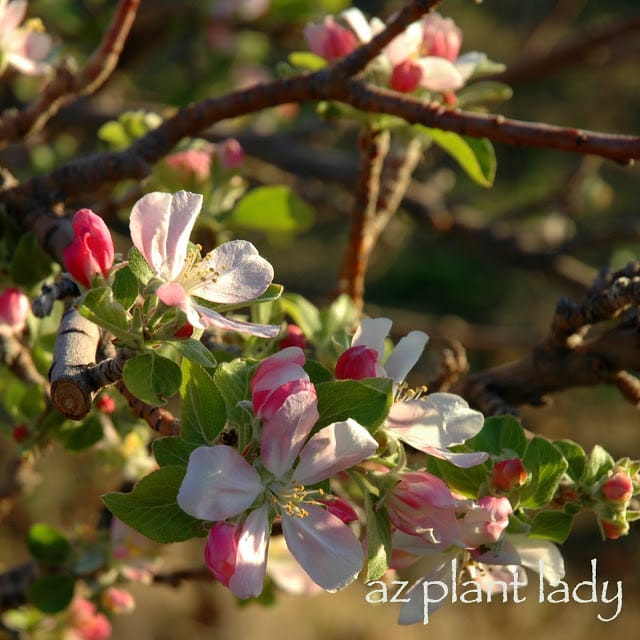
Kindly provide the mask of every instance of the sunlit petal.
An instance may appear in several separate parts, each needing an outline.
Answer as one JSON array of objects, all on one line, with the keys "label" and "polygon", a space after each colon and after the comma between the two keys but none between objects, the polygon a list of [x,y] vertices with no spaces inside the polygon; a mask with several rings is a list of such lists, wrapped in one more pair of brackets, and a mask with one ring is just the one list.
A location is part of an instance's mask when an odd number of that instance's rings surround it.
[{"label": "sunlit petal", "polygon": [[391,354],[384,364],[384,369],[387,376],[391,378],[398,384],[405,380],[407,375],[420,358],[429,338],[427,334],[421,331],[411,331],[398,342]]}]

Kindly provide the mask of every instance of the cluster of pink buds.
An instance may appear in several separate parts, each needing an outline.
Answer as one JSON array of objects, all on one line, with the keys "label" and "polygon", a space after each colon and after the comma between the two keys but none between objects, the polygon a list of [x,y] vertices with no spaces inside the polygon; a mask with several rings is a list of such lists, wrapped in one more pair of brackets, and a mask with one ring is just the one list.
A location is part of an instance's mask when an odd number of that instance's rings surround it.
[{"label": "cluster of pink buds", "polygon": [[105,640],[111,637],[112,631],[112,627],[110,622],[104,614],[97,611],[94,603],[82,597],[76,597],[71,604],[69,610],[69,637],[79,640]]},{"label": "cluster of pink buds", "polygon": [[596,489],[596,502],[595,509],[604,537],[611,539],[616,539],[628,533],[629,525],[627,518],[627,509],[632,497],[637,489],[634,485],[633,480],[627,469],[619,467],[610,472],[608,476],[602,481]]}]

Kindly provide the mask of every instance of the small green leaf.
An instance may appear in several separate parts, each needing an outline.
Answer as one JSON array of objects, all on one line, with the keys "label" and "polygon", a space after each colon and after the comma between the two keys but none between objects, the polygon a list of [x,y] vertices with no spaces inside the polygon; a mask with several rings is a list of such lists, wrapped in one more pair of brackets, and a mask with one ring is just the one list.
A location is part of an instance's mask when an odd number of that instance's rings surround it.
[{"label": "small green leaf", "polygon": [[128,342],[135,338],[129,331],[129,316],[125,308],[114,298],[112,289],[108,287],[101,287],[89,290],[78,299],[77,304],[78,311],[88,320],[109,331],[122,340]]},{"label": "small green leaf", "polygon": [[182,401],[182,421],[181,438],[190,445],[192,449],[202,445],[211,445],[226,423],[226,410],[224,400],[215,385],[212,377],[205,368],[189,360],[183,360],[182,367],[183,381],[180,390],[180,394]]},{"label": "small green leaf", "polygon": [[182,541],[207,534],[201,522],[182,511],[175,500],[187,470],[182,466],[164,466],[140,480],[131,493],[110,493],[102,496],[102,500],[110,511],[123,522],[141,534],[156,542],[163,544]]},{"label": "small green leaf", "polygon": [[550,540],[557,543],[564,543],[571,531],[573,520],[573,516],[562,511],[543,511],[536,514],[533,520],[529,534],[532,537]]},{"label": "small green leaf", "polygon": [[70,544],[64,535],[59,531],[50,525],[43,523],[39,523],[32,526],[29,531],[27,539],[27,546],[31,555],[40,565],[47,566],[54,566],[61,565],[68,559],[70,552]]},{"label": "small green leaf", "polygon": [[318,429],[332,423],[352,418],[371,431],[375,431],[382,423],[388,414],[392,401],[392,380],[385,378],[371,378],[359,381],[353,380],[341,380],[318,383],[316,387],[320,417],[316,425]]},{"label": "small green leaf", "polygon": [[527,446],[527,440],[523,429],[519,421],[511,416],[496,416],[486,418],[482,429],[476,436],[465,443],[466,447],[474,451],[484,451],[498,456],[505,455],[516,455],[522,458]]},{"label": "small green leaf", "polygon": [[445,460],[438,459],[432,456],[427,456],[426,465],[426,470],[436,476],[442,479],[453,490],[469,498],[477,498],[482,485],[486,483],[489,471],[487,464],[481,464],[466,468],[458,467]]},{"label": "small green leaf", "polygon": [[327,368],[319,362],[309,359],[307,359],[303,368],[308,375],[311,381],[314,385],[323,382],[328,382],[334,380],[333,373]]},{"label": "small green leaf", "polygon": [[123,379],[126,386],[133,395],[149,404],[156,405],[165,403],[167,399],[174,395],[180,387],[182,377],[179,366],[174,362],[153,352],[148,352],[127,360],[123,369]]},{"label": "small green leaf", "polygon": [[304,232],[312,226],[314,218],[314,213],[311,207],[307,204],[288,187],[283,185],[257,187],[238,202],[232,213],[232,223],[247,228],[268,232],[272,234],[283,233],[287,234]]},{"label": "small green leaf", "polygon": [[128,265],[117,270],[114,277],[113,289],[114,297],[125,309],[129,309],[133,305],[137,298],[138,294],[138,281],[132,270]]},{"label": "small green leaf", "polygon": [[586,460],[586,455],[584,449],[578,444],[570,440],[559,440],[552,443],[561,451],[568,463],[567,473],[574,482],[578,482],[582,476],[585,468]]},{"label": "small green leaf", "polygon": [[133,247],[129,250],[128,259],[128,265],[132,272],[138,280],[144,284],[147,284],[154,276],[153,271],[137,248]]},{"label": "small green leaf", "polygon": [[297,51],[290,53],[288,58],[290,63],[295,67],[311,71],[317,71],[327,66],[327,61],[323,58],[311,52],[303,51]]},{"label": "small green leaf", "polygon": [[604,448],[599,445],[595,445],[587,457],[584,469],[580,479],[581,484],[589,488],[606,475],[608,471],[614,467],[615,463],[612,457]]},{"label": "small green leaf", "polygon": [[68,429],[63,429],[60,433],[61,439],[66,449],[72,451],[79,451],[88,448],[101,440],[104,435],[103,425],[99,417],[95,415],[90,415],[80,424],[72,423]]},{"label": "small green leaf", "polygon": [[157,439],[153,441],[153,453],[156,460],[160,466],[177,465],[185,467],[187,466],[190,455],[194,448],[191,443],[184,440],[180,437],[169,436]]},{"label": "small green leaf", "polygon": [[320,313],[318,308],[301,295],[293,293],[287,293],[282,296],[281,301],[283,312],[291,317],[296,325],[298,325],[305,335],[310,338],[314,336],[321,328]]},{"label": "small green leaf", "polygon": [[249,383],[257,364],[238,359],[231,362],[219,364],[214,374],[214,382],[222,397],[226,406],[227,416],[231,422],[241,425],[246,423],[252,417],[237,404],[251,398]]},{"label": "small green leaf", "polygon": [[71,576],[67,575],[44,575],[37,578],[35,582],[29,587],[27,594],[28,600],[36,607],[42,611],[49,614],[55,614],[65,609],[73,599],[75,579]]},{"label": "small green leaf", "polygon": [[382,507],[375,509],[372,503],[372,495],[365,491],[364,496],[364,503],[367,525],[367,581],[376,580],[382,576],[388,568],[391,558],[391,526],[389,517],[386,508]]},{"label": "small green leaf", "polygon": [[454,158],[471,179],[481,186],[486,187],[492,186],[495,178],[497,164],[494,149],[490,141],[484,138],[468,138],[455,133],[426,127],[419,126],[420,130],[425,132],[437,145]]},{"label": "small green leaf", "polygon": [[167,341],[163,341],[164,344],[172,345],[182,356],[194,363],[207,368],[212,368],[216,366],[216,359],[208,348],[198,340],[191,338],[186,339]]},{"label": "small green leaf", "polygon": [[568,464],[563,455],[553,444],[542,438],[534,437],[529,443],[522,459],[524,467],[530,475],[530,481],[521,489],[521,502],[524,507],[531,508],[543,508],[552,500],[564,472],[568,469]]},{"label": "small green leaf", "polygon": [[13,254],[11,265],[11,278],[15,284],[27,288],[31,287],[51,275],[52,269],[52,261],[50,256],[39,246],[35,237],[32,233],[28,233],[21,236]]}]

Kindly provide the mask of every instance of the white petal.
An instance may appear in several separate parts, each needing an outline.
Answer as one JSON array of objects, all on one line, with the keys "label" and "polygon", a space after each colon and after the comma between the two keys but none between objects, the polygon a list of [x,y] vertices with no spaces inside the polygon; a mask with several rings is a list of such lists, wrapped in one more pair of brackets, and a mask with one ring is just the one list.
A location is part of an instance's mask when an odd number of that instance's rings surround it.
[{"label": "white petal", "polygon": [[213,310],[201,305],[196,304],[191,307],[199,314],[198,320],[187,311],[190,323],[195,327],[200,328],[214,327],[228,331],[233,331],[253,335],[264,338],[274,338],[280,333],[280,325],[268,325],[245,322],[228,318]]},{"label": "white petal", "polygon": [[427,425],[436,424],[441,428],[441,446],[446,447],[462,443],[468,439],[474,437],[482,429],[484,422],[484,416],[479,412],[470,408],[467,402],[461,397],[451,393],[435,393],[427,395],[425,402],[426,407],[431,410],[420,422]]},{"label": "white petal", "polygon": [[412,57],[415,52],[418,51],[422,41],[422,28],[420,22],[415,22],[411,24],[385,47],[384,52],[393,66],[395,66]]},{"label": "white petal", "polygon": [[257,471],[231,447],[223,445],[197,447],[190,455],[186,474],[177,496],[177,502],[181,509],[190,515],[203,520],[214,521],[224,520],[241,513],[251,505],[264,489]]},{"label": "white petal", "polygon": [[294,473],[294,479],[302,484],[314,484],[331,476],[338,472],[349,468],[374,454],[378,447],[378,443],[365,428],[352,419],[346,421],[334,423],[321,429],[309,440],[300,453],[299,463]]},{"label": "white petal", "polygon": [[453,64],[447,60],[443,58],[432,56],[428,56],[415,61],[422,69],[423,75],[420,84],[428,90],[437,92],[452,91],[458,89],[464,85],[464,80],[459,72]]},{"label": "white petal", "polygon": [[520,563],[524,566],[539,572],[542,567],[542,576],[553,586],[557,585],[564,576],[565,572],[564,560],[558,548],[551,542],[546,540],[531,538],[521,534],[509,535],[509,540],[513,545],[520,559]]},{"label": "white petal", "polygon": [[206,256],[199,265],[206,273],[211,274],[211,278],[192,288],[190,293],[213,302],[229,304],[236,304],[253,300],[262,294],[273,280],[274,273],[271,264],[259,255],[257,250],[251,242],[240,240],[234,240],[220,245]]},{"label": "white petal", "polygon": [[370,41],[373,35],[371,27],[361,10],[355,8],[351,8],[341,12],[340,16],[351,29],[362,44]]},{"label": "white petal", "polygon": [[174,194],[155,192],[149,193],[138,200],[132,209],[130,220],[130,231],[133,244],[140,251],[155,273],[167,280],[174,280],[183,269],[190,235],[202,205],[202,195],[183,191]]},{"label": "white petal", "polygon": [[421,450],[428,454],[440,459],[446,460],[452,464],[460,468],[467,468],[475,466],[484,462],[488,459],[489,454],[485,452],[480,452],[458,453],[451,452],[445,449],[440,449],[433,447],[427,447],[419,450]]},{"label": "white petal", "polygon": [[345,587],[355,579],[361,570],[363,561],[363,551],[358,539],[347,525],[326,510],[312,505],[304,505],[309,514],[304,517],[293,517],[282,512],[282,526],[286,542],[291,552],[302,567],[319,586],[328,591],[333,592]]},{"label": "white petal", "polygon": [[268,518],[268,507],[264,506],[250,513],[243,525],[242,532],[238,541],[235,572],[229,581],[229,588],[237,597],[245,599],[258,596],[262,591],[265,576],[270,530],[270,526]]},{"label": "white petal", "polygon": [[487,60],[487,54],[475,51],[466,53],[460,56],[455,60],[454,64],[460,75],[465,81],[471,77],[480,64]]},{"label": "white petal", "polygon": [[384,369],[387,376],[391,378],[398,384],[405,380],[407,375],[420,358],[429,338],[427,334],[421,331],[411,331],[407,336],[403,337],[397,344],[387,360],[384,364]]},{"label": "white petal", "polygon": [[392,325],[392,320],[385,318],[364,318],[361,322],[353,337],[351,347],[363,345],[374,350],[378,353],[378,362],[380,362],[385,352],[385,339],[389,333]]}]

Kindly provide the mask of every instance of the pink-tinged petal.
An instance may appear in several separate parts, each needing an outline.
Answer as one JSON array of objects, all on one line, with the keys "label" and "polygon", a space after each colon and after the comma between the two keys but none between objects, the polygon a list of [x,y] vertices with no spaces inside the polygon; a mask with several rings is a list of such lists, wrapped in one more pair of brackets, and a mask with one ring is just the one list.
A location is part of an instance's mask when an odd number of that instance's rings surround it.
[{"label": "pink-tinged petal", "polygon": [[361,10],[355,8],[351,8],[341,12],[340,17],[351,29],[356,35],[358,39],[361,43],[369,42],[375,34],[371,24],[367,20]]},{"label": "pink-tinged petal", "polygon": [[[35,31],[28,31],[24,43],[24,52],[25,56],[35,61],[41,60],[47,56],[52,46],[52,41],[50,36],[46,33]],[[48,67],[48,65],[43,66]]]},{"label": "pink-tinged petal", "polygon": [[179,190],[176,194],[157,192],[149,193],[138,200],[132,209],[130,220],[130,231],[133,244],[139,250],[154,272],[166,280],[175,280],[184,267],[190,235],[201,208],[203,199],[201,195]]},{"label": "pink-tinged petal", "polygon": [[177,496],[177,502],[182,510],[196,518],[209,521],[225,520],[241,513],[249,507],[264,489],[257,471],[231,447],[223,445],[197,447],[190,455],[186,474]]},{"label": "pink-tinged petal", "polygon": [[385,340],[391,329],[392,321],[386,318],[374,318],[376,319],[365,318],[361,322],[353,337],[351,347],[363,345],[374,350],[378,353],[378,361],[382,360],[385,350]]},{"label": "pink-tinged petal", "polygon": [[461,88],[464,84],[464,80],[454,65],[444,58],[430,57],[421,58],[416,61],[422,68],[423,74],[420,84],[425,88],[431,91],[442,92],[455,90]]},{"label": "pink-tinged petal", "polygon": [[259,255],[257,250],[252,243],[242,240],[235,240],[222,244],[205,256],[199,266],[206,275],[207,280],[192,288],[190,292],[208,301],[227,304],[237,304],[253,300],[263,293],[272,281],[274,275],[273,268],[269,262]]},{"label": "pink-tinged petal", "polygon": [[228,587],[238,597],[244,599],[258,596],[262,591],[266,569],[267,557],[270,533],[270,526],[268,516],[268,506],[263,506],[249,514],[242,527],[237,546],[236,569],[229,581]]},{"label": "pink-tinged petal", "polygon": [[180,284],[169,282],[158,287],[155,292],[159,299],[168,306],[176,306],[186,312],[188,297],[184,289]]},{"label": "pink-tinged petal", "polygon": [[334,423],[321,429],[309,440],[300,453],[300,460],[294,473],[294,480],[302,484],[314,484],[355,465],[374,454],[378,447],[378,443],[365,428],[352,419],[346,421]]},{"label": "pink-tinged petal", "polygon": [[398,65],[410,58],[417,52],[421,44],[422,38],[422,29],[419,22],[415,22],[411,24],[385,47],[384,52],[393,67]]},{"label": "pink-tinged petal", "polygon": [[[421,623],[425,624],[429,621],[428,617],[450,599],[443,596],[443,591],[438,582],[450,585],[455,578],[452,574],[452,570],[454,555],[447,555],[436,566],[433,570],[414,584],[406,595],[409,601],[403,604],[401,608],[398,623],[404,625]],[[426,601],[429,605],[427,610],[425,606]]]},{"label": "pink-tinged petal", "polygon": [[351,529],[339,519],[324,509],[313,505],[304,505],[308,513],[305,517],[293,517],[282,512],[282,526],[285,539],[291,552],[301,566],[319,586],[328,591],[333,592],[345,587],[356,579],[362,567],[363,555],[361,544]]},{"label": "pink-tinged petal", "polygon": [[400,340],[384,364],[384,368],[387,376],[391,378],[398,384],[404,380],[409,372],[418,361],[429,339],[428,335],[421,331],[412,331]]},{"label": "pink-tinged petal", "polygon": [[299,347],[294,346],[283,349],[263,360],[257,369],[251,381],[250,386],[252,392],[260,390],[277,388],[283,382],[277,382],[278,378],[273,373],[288,364],[294,364],[302,368],[306,361],[304,353]]},{"label": "pink-tinged petal", "polygon": [[[308,380],[297,378],[283,384],[270,392],[260,409],[260,410],[254,414],[266,422],[270,421],[279,410],[287,398],[302,391],[307,391],[315,396],[317,395],[313,384]],[[255,400],[256,394],[253,395]]]},{"label": "pink-tinged petal", "polygon": [[466,53],[455,60],[454,64],[458,72],[465,81],[469,79],[480,65],[487,60],[486,54],[474,51]]},{"label": "pink-tinged petal", "polygon": [[8,34],[15,30],[22,22],[25,17],[27,9],[27,0],[15,0],[7,4],[3,2],[0,6],[0,35]]},{"label": "pink-tinged petal", "polygon": [[316,500],[325,505],[329,512],[340,519],[342,522],[347,523],[358,520],[358,515],[354,507],[350,503],[343,499],[335,496],[330,495],[324,498]]},{"label": "pink-tinged petal", "polygon": [[227,331],[243,333],[267,339],[275,338],[280,333],[280,325],[269,325],[259,324],[235,320],[224,316],[217,312],[202,305],[194,304],[193,308],[197,311],[198,315],[197,319],[193,316],[188,316],[191,324],[196,327],[201,328],[213,327]]},{"label": "pink-tinged petal", "polygon": [[[454,453],[442,448],[428,447],[414,447],[434,457],[447,461],[460,468],[469,468],[485,462],[488,458],[489,454],[485,452]],[[409,444],[411,444],[408,439],[400,438]]]},{"label": "pink-tinged petal", "polygon": [[31,305],[28,297],[18,289],[14,287],[10,287],[0,294],[0,327],[3,326],[9,327],[13,333],[19,333],[25,328],[28,315],[31,309]]},{"label": "pink-tinged petal", "polygon": [[290,469],[308,436],[319,417],[315,388],[302,390],[288,397],[273,417],[263,425],[261,437],[261,455],[264,466],[277,477],[280,477]]},{"label": "pink-tinged petal", "polygon": [[309,596],[324,592],[309,576],[295,560],[287,547],[283,535],[270,538],[269,551],[267,569],[269,576],[278,588],[289,594]]},{"label": "pink-tinged petal", "polygon": [[473,578],[483,592],[493,594],[499,594],[503,592],[503,585],[507,585],[508,590],[513,590],[516,583],[520,587],[526,587],[528,583],[526,571],[521,567],[517,565],[504,565],[506,566],[481,564],[476,567],[477,574]]},{"label": "pink-tinged petal", "polygon": [[229,581],[236,569],[238,540],[240,533],[240,528],[237,524],[225,521],[214,523],[210,530],[204,552],[205,563],[216,579],[225,586],[229,586]]}]

